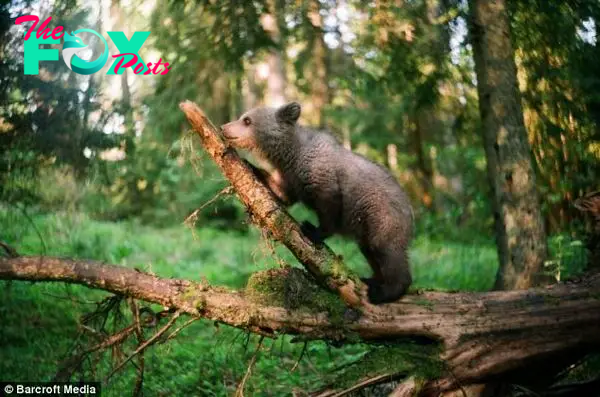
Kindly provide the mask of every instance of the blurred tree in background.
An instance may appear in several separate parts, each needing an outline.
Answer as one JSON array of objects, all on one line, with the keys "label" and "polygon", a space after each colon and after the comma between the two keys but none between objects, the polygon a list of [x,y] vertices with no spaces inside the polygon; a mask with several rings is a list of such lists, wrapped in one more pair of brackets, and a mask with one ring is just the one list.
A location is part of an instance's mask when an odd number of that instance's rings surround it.
[{"label": "blurred tree in background", "polygon": [[[35,203],[42,199],[37,196],[35,187],[31,185],[42,168],[67,166],[78,178],[84,177],[92,165],[85,151],[111,147],[114,143],[112,138],[102,132],[109,114],[100,109],[98,99],[101,94],[93,76],[83,76],[72,73],[59,62],[48,62],[37,76],[23,75],[23,36],[14,33],[14,17],[28,12],[31,8],[30,2],[5,2],[0,5],[0,54],[0,143],[2,150],[0,154],[0,196],[3,200]],[[77,2],[64,0],[46,4],[39,4],[38,13],[43,19],[52,14],[55,23],[65,26],[66,30],[76,30],[86,19],[89,13],[77,6]],[[91,43],[92,53],[95,46]]]},{"label": "blurred tree in background", "polygon": [[592,70],[597,70],[600,61],[596,35],[596,28],[600,15],[600,3],[593,1],[542,2],[534,1],[511,2],[512,7],[514,39],[518,49],[517,56],[526,122],[535,160],[539,182],[539,189],[542,193],[548,227],[553,233],[565,229],[577,214],[572,205],[574,199],[583,195],[591,189],[598,188],[599,172],[598,150],[600,111],[598,106],[600,77]]}]

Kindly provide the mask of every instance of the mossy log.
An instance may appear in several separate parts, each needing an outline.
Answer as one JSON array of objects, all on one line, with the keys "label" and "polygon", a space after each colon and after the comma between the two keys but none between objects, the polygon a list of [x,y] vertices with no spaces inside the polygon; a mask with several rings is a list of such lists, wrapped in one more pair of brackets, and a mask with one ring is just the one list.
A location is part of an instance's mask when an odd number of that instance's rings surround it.
[{"label": "mossy log", "polygon": [[[271,289],[264,285],[248,293],[208,286],[188,280],[166,279],[132,269],[89,261],[46,257],[0,258],[0,280],[55,281],[80,284],[166,306],[190,315],[202,317],[272,337],[282,334],[302,335],[302,340],[327,340],[339,343],[398,341],[414,338],[439,343],[443,368],[439,378],[426,384],[421,392],[433,394],[518,373],[518,369],[563,365],[600,347],[600,274],[592,275],[576,283],[558,284],[550,287],[520,291],[473,293],[452,293],[430,292],[406,296],[397,303],[383,305],[379,311],[347,309],[340,311],[340,306],[331,303],[331,307],[314,304],[314,299],[300,300],[294,307],[286,306],[295,297],[286,297],[285,281],[277,280]],[[269,296],[279,290],[283,295],[279,298],[273,297],[272,303],[259,297],[261,290]],[[277,279],[276,270],[269,273],[259,284]],[[279,270],[282,279],[297,271]],[[389,370],[394,368],[394,362],[384,363]]]}]

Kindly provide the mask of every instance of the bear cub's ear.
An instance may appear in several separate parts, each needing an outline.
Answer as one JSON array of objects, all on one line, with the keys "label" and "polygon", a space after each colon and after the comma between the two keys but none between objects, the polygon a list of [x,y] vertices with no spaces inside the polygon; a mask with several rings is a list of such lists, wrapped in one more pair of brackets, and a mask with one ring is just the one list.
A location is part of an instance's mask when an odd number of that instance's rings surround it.
[{"label": "bear cub's ear", "polygon": [[300,115],[301,111],[301,107],[299,103],[295,102],[291,102],[284,105],[277,109],[276,114],[276,119],[280,122],[285,122],[293,124],[297,121]]}]

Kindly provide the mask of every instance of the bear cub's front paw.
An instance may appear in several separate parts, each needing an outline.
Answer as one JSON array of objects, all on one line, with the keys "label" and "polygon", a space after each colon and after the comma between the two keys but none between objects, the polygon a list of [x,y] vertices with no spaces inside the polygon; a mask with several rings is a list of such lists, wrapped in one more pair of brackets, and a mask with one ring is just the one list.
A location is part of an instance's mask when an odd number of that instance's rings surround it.
[{"label": "bear cub's front paw", "polygon": [[322,245],[323,243],[323,239],[320,232],[318,227],[314,226],[313,224],[308,221],[304,221],[301,225],[301,230],[303,233],[305,235],[314,243],[318,245]]}]

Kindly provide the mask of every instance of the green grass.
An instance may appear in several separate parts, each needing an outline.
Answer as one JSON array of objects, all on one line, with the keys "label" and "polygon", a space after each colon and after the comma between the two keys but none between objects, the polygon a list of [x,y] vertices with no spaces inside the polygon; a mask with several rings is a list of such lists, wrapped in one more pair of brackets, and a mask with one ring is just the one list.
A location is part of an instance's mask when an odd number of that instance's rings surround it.
[{"label": "green grass", "polygon": [[[287,263],[296,264],[294,258],[282,247],[271,248],[254,228],[246,233],[200,227],[193,232],[184,225],[160,229],[131,222],[112,223],[95,221],[85,215],[60,213],[33,215],[30,221],[20,213],[0,208],[0,239],[14,245],[21,254],[42,254],[94,259],[149,271],[161,276],[200,280],[205,278],[210,283],[241,289],[253,272]],[[94,310],[97,302],[109,294],[79,286],[49,283],[0,282],[0,381],[29,381],[50,380],[56,374],[59,363],[66,358],[78,339],[84,343],[91,343],[88,337],[80,333],[79,323],[83,315]],[[246,372],[248,363],[256,348],[258,337],[222,325],[218,327],[208,321],[199,321],[186,328],[173,340],[150,348],[146,354],[145,394],[150,396],[191,395],[231,395]],[[297,369],[290,372],[302,351],[302,344],[291,343],[291,338],[285,337],[275,341],[265,340],[259,357],[246,386],[246,395],[290,395],[294,388],[301,390],[313,389],[327,380],[331,370],[354,360],[367,350],[361,344],[332,349],[324,343],[311,343]],[[485,290],[491,288],[497,265],[496,252],[492,243],[479,246],[428,240],[426,236],[419,236],[411,248],[411,259],[416,288],[451,290]],[[370,274],[367,265],[354,244],[340,239],[332,239],[330,244],[335,251],[343,256],[349,266],[362,276]],[[119,396],[130,393],[136,380],[133,365],[128,365],[123,372],[116,375],[104,389],[104,396]],[[92,374],[90,362],[83,378],[101,380],[107,375],[112,355],[108,352],[101,355]],[[127,322],[109,324],[108,331],[126,326]],[[149,328],[145,335],[150,336],[153,330]]]}]

